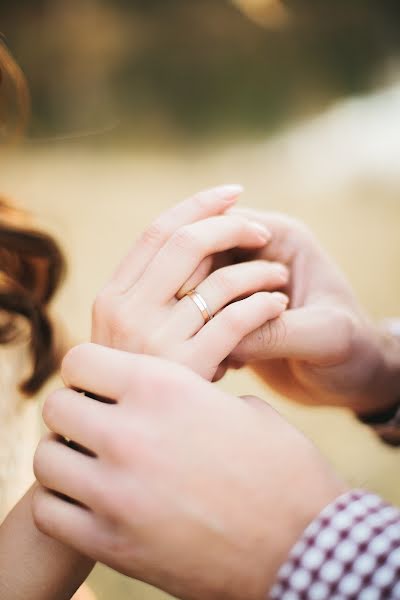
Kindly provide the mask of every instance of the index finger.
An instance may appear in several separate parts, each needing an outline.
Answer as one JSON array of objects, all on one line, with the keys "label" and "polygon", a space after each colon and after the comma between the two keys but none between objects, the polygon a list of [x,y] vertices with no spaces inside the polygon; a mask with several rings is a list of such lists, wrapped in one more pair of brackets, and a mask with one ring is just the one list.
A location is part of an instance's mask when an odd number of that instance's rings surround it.
[{"label": "index finger", "polygon": [[225,185],[203,191],[187,199],[162,213],[144,232],[127,255],[122,261],[112,277],[112,281],[124,290],[130,287],[144,272],[150,261],[174,232],[178,228],[212,216],[220,214],[233,205],[238,196],[242,193],[243,189],[241,185]]},{"label": "index finger", "polygon": [[304,224],[294,218],[278,212],[268,211],[260,211],[244,207],[239,208],[233,207],[228,210],[225,214],[247,219],[253,222],[257,222],[263,224],[270,232],[272,236],[272,240],[266,247],[262,249],[262,257],[268,260],[280,262],[290,266],[300,249],[304,247],[304,243],[310,244],[312,238],[308,229]]},{"label": "index finger", "polygon": [[[61,374],[66,386],[84,392],[119,403],[130,393],[134,392],[138,403],[149,398],[153,388],[159,377],[163,382],[170,378],[171,367],[167,361],[155,357],[130,353],[91,343],[83,343],[69,351],[63,361],[61,369]],[[160,389],[160,396],[163,396]]]}]

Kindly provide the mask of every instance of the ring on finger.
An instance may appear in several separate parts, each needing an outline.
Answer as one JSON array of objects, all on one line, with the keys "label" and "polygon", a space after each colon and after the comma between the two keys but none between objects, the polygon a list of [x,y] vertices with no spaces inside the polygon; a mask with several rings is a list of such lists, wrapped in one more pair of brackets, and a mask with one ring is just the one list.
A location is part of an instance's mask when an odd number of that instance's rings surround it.
[{"label": "ring on finger", "polygon": [[190,298],[196,305],[200,311],[206,324],[214,317],[207,303],[203,297],[196,290],[192,290],[185,295]]}]

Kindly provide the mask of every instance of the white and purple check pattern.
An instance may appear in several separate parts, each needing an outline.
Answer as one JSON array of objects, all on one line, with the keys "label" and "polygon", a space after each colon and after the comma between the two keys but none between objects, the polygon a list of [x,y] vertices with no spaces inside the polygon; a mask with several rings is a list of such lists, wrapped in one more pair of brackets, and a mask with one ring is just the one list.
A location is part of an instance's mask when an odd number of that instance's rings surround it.
[{"label": "white and purple check pattern", "polygon": [[269,600],[400,600],[400,511],[384,502],[376,495],[360,490],[354,490],[342,496],[326,508],[322,512],[309,526],[292,550],[287,561],[280,569],[276,582],[269,595]]}]

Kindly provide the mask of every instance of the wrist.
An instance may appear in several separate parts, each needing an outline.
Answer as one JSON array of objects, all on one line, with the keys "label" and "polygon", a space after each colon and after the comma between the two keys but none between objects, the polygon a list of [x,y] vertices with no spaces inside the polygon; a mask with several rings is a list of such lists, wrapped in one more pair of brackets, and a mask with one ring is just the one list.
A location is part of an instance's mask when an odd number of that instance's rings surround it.
[{"label": "wrist", "polygon": [[[302,473],[302,484],[298,485],[295,493],[290,496],[286,495],[280,499],[280,511],[285,514],[284,525],[278,514],[275,515],[276,529],[274,537],[275,541],[270,552],[267,572],[268,576],[267,583],[263,590],[270,590],[282,565],[286,562],[293,548],[309,526],[326,507],[330,505],[349,490],[348,485],[340,479],[324,458],[320,458],[313,462],[313,467],[309,472],[306,468]],[[294,473],[291,481],[296,481],[296,474]]]},{"label": "wrist", "polygon": [[361,399],[359,403],[355,403],[354,409],[358,416],[365,417],[378,413],[389,411],[395,407],[399,402],[400,396],[400,338],[394,335],[386,328],[376,328],[372,333],[373,338],[370,344],[370,353],[376,355],[375,365],[372,362],[370,370],[367,360],[364,368],[369,370],[369,375],[366,380]]}]

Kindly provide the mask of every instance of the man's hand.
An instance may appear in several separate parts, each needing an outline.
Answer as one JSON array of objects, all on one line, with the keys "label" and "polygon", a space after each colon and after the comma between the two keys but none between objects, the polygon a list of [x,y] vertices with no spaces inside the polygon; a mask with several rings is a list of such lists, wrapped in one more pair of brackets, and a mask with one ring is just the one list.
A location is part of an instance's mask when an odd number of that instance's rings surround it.
[{"label": "man's hand", "polygon": [[[227,394],[184,367],[157,358],[130,354],[91,344],[74,348],[63,362],[63,378],[70,388],[85,391],[108,402],[100,402],[70,389],[63,389],[51,395],[44,406],[45,422],[52,432],[39,446],[35,460],[35,472],[41,486],[34,500],[34,519],[42,531],[125,574],[145,581],[183,599],[194,600],[263,600],[278,569],[302,531],[323,507],[343,492],[344,488],[312,445],[272,409],[258,399],[238,399]],[[85,455],[64,444],[64,438],[71,439],[88,451]]]},{"label": "man's hand", "polygon": [[398,342],[375,327],[360,308],[349,285],[343,275],[304,225],[283,215],[246,210],[234,209],[230,213],[261,222],[273,234],[270,243],[261,250],[251,255],[252,258],[279,262],[289,267],[291,275],[289,284],[286,290],[291,300],[289,309],[278,318],[268,322],[261,328],[247,336],[239,345],[230,357],[236,361],[250,363],[266,382],[283,394],[304,403],[330,404],[350,407],[360,414],[366,414],[390,407],[398,397],[400,386],[400,346]]}]

